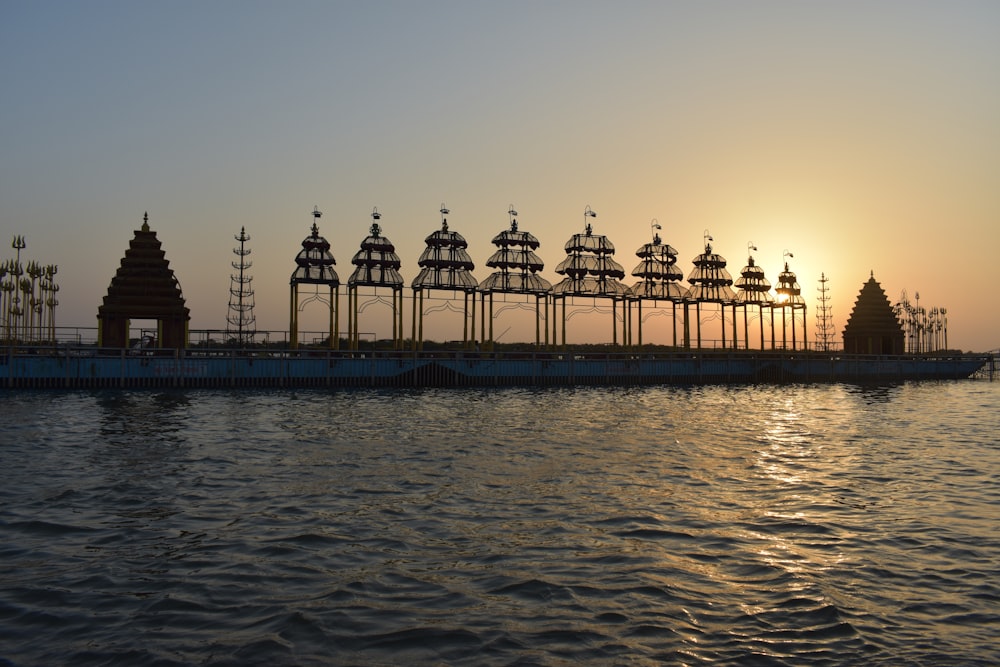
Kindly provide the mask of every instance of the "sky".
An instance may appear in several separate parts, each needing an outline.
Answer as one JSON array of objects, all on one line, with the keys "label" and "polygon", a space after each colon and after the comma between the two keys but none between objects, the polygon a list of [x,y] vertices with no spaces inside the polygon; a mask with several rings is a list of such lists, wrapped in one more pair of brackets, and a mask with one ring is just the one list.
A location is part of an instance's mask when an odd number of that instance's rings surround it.
[{"label": "sky", "polygon": [[[378,208],[383,232],[396,245],[407,286],[416,275],[425,237],[439,229],[441,203],[450,208],[449,227],[466,238],[481,282],[494,235],[508,228],[508,207],[518,209],[520,229],[538,236],[545,278],[555,284],[565,242],[584,228],[587,205],[599,215],[590,222],[616,247],[615,259],[630,273],[655,220],[688,276],[709,232],[735,279],[746,262],[749,243],[773,285],[787,258],[808,303],[808,338],[814,339],[820,275],[826,276],[837,341],[862,286],[873,273],[893,304],[905,292],[925,307],[947,307],[949,347],[977,351],[1000,349],[1000,299],[996,285],[1000,220],[1000,4],[992,0],[847,2],[481,1],[265,2],[261,1],[77,2],[0,0],[0,240],[25,237],[22,258],[58,265],[58,325],[94,327],[101,300],[145,212],[183,289],[194,329],[225,329],[236,233],[248,231],[257,329],[289,329],[289,278],[318,206],[320,233],[331,242],[342,282]],[[572,325],[571,343],[609,341],[610,325],[583,313]],[[462,338],[457,313],[428,314],[425,338]],[[535,338],[515,310],[494,323],[503,343]],[[388,308],[373,304],[360,326],[388,338]],[[668,342],[669,320],[652,318],[643,326],[646,342]],[[304,309],[300,328],[325,329],[322,307]],[[403,328],[410,334],[409,288]]]}]

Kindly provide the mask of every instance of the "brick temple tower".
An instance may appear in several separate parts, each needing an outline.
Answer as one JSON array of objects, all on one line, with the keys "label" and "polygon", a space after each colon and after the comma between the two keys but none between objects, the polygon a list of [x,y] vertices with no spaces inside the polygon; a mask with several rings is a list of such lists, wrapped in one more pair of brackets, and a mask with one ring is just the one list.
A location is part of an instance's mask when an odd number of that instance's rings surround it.
[{"label": "brick temple tower", "polygon": [[155,232],[150,230],[147,212],[140,230],[136,230],[98,311],[98,345],[104,347],[128,347],[130,319],[157,320],[157,333],[155,345],[162,348],[186,348],[188,340],[189,310],[185,305],[179,282],[170,268]]},{"label": "brick temple tower", "polygon": [[845,354],[866,354],[895,355],[904,354],[904,331],[882,287],[874,278],[873,273],[870,278],[863,286],[843,332],[844,350]]}]

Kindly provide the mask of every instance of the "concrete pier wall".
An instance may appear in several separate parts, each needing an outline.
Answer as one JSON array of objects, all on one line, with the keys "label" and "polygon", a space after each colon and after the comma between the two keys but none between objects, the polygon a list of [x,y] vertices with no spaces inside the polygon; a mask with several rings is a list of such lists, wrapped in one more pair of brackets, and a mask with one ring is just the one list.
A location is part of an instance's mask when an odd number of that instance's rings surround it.
[{"label": "concrete pier wall", "polygon": [[310,350],[254,352],[230,351],[201,352],[166,350],[136,354],[131,349],[57,348],[7,348],[0,357],[0,383],[7,388],[276,387],[560,386],[585,385],[698,384],[728,384],[800,382],[887,382],[917,379],[967,379],[988,363],[988,356],[912,357],[881,357],[807,353],[705,353],[681,352],[666,354],[545,352],[494,353],[448,352],[347,352]]}]

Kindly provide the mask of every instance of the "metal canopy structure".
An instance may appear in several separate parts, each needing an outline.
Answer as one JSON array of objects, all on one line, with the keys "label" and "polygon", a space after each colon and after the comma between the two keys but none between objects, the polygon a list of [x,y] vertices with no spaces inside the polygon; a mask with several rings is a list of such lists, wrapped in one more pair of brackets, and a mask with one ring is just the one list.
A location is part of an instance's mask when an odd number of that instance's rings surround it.
[{"label": "metal canopy structure", "polygon": [[638,325],[637,330],[639,347],[643,345],[643,321],[642,302],[646,300],[657,301],[671,301],[672,318],[673,346],[677,345],[677,334],[676,305],[684,301],[688,293],[687,289],[679,284],[683,277],[683,272],[676,266],[678,251],[671,246],[663,243],[658,232],[663,229],[656,219],[651,221],[652,242],[642,245],[635,253],[641,260],[630,274],[641,279],[632,286],[630,298],[637,304]]},{"label": "metal canopy structure", "polygon": [[[481,294],[482,328],[481,339],[491,345],[494,341],[494,293],[527,295],[535,297],[536,346],[541,344],[541,322],[546,318],[545,343],[548,344],[548,328],[547,324],[548,298],[552,285],[538,274],[544,267],[544,262],[534,253],[541,245],[535,236],[518,228],[517,212],[511,204],[508,211],[510,228],[493,237],[492,243],[498,248],[486,262],[486,266],[497,270],[479,284],[478,290]],[[489,323],[487,333],[487,319]]]},{"label": "metal canopy structure", "polygon": [[[796,274],[789,269],[787,258],[784,263],[784,270],[779,274],[775,292],[778,296],[772,306],[772,349],[776,346],[773,316],[775,309],[780,309],[782,316],[782,349],[787,349],[786,309],[791,309],[792,335],[792,350],[797,349],[796,332],[796,311],[801,309],[803,322],[803,349],[807,348],[806,337],[806,303],[801,294],[801,290],[797,280]],[[793,257],[792,253],[785,251],[784,258]]]},{"label": "metal canopy structure", "polygon": [[725,306],[735,301],[736,295],[731,287],[733,280],[726,268],[727,262],[725,258],[713,252],[711,243],[714,239],[706,229],[704,233],[705,247],[704,253],[694,258],[693,263],[695,267],[687,279],[691,283],[685,304],[684,346],[690,348],[689,303],[695,304],[697,328],[697,347],[701,349],[701,321],[700,304],[704,302],[720,304],[720,312],[722,319],[722,347],[726,347],[725,332]]},{"label": "metal canopy structure", "polygon": [[131,318],[157,320],[156,347],[186,348],[190,315],[182,294],[179,282],[170,268],[155,232],[150,230],[148,211],[144,216],[141,229],[136,231],[98,311],[98,346],[128,347],[129,322]]},{"label": "metal canopy structure", "polygon": [[471,331],[475,331],[475,293],[478,283],[471,272],[475,266],[467,250],[467,241],[459,234],[449,230],[447,217],[450,212],[442,203],[441,208],[441,229],[427,236],[425,240],[426,247],[418,261],[421,270],[411,284],[414,294],[413,321],[413,350],[419,349],[423,344],[424,292],[432,290],[462,291],[464,298],[463,321],[463,344],[468,346],[470,341],[470,300],[471,304]]},{"label": "metal canopy structure", "polygon": [[[375,207],[371,215],[373,220],[369,234],[361,243],[360,250],[353,256],[351,263],[357,267],[348,280],[348,333],[350,349],[358,349],[359,339],[358,325],[360,314],[368,304],[383,301],[376,292],[380,288],[387,288],[391,289],[392,329],[393,349],[402,349],[403,311],[403,290],[404,282],[399,272],[401,262],[391,241],[383,235],[379,222],[381,215]],[[375,298],[367,302],[363,305],[359,305],[358,288],[364,286],[375,288]]]},{"label": "metal canopy structure", "polygon": [[739,348],[737,332],[736,315],[738,306],[743,306],[744,340],[745,348],[749,349],[749,337],[748,306],[757,305],[760,330],[760,349],[765,350],[765,341],[763,323],[763,314],[765,306],[770,306],[773,302],[773,298],[770,292],[771,286],[765,275],[763,268],[755,264],[754,256],[750,253],[758,250],[752,243],[748,243],[748,256],[747,265],[741,270],[740,277],[734,282],[737,289],[736,298],[733,303],[733,331],[734,347]]},{"label": "metal canopy structure", "polygon": [[[562,301],[561,327],[562,345],[566,345],[566,297],[589,297],[610,299],[612,303],[613,344],[617,346],[617,302],[623,302],[623,327],[627,325],[627,319],[624,315],[624,304],[631,291],[619,281],[626,276],[623,267],[611,258],[616,249],[606,236],[593,234],[593,230],[588,218],[596,218],[597,214],[587,205],[584,212],[585,229],[583,233],[573,235],[565,245],[566,258],[557,266],[556,273],[567,276],[552,288],[553,324],[553,343],[558,345],[556,326],[558,303]],[[626,338],[623,331],[623,343]]]},{"label": "metal canopy structure", "polygon": [[[339,278],[334,268],[336,261],[330,250],[330,244],[326,239],[319,235],[318,220],[323,214],[314,206],[311,234],[302,241],[302,247],[295,259],[296,267],[290,279],[291,298],[290,303],[290,347],[295,350],[298,346],[298,320],[300,311],[311,302],[316,301],[326,304],[329,308],[329,346],[333,349],[339,348]],[[315,290],[300,302],[300,285],[313,285]],[[319,291],[323,285],[329,289],[329,295],[325,296]]]}]

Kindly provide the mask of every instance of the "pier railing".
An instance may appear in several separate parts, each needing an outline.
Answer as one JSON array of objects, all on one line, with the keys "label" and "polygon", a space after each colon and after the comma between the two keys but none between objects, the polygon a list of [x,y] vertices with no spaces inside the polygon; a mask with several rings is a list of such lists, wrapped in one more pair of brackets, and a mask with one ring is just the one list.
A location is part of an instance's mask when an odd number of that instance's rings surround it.
[{"label": "pier railing", "polygon": [[88,345],[18,346],[0,347],[0,382],[8,388],[251,387],[362,387],[607,385],[817,382],[889,382],[916,379],[954,379],[971,377],[989,364],[992,355],[876,356],[807,352],[698,351],[685,349],[666,351],[475,351],[454,349],[425,351],[298,349],[226,349],[102,348]]},{"label": "pier railing", "polygon": [[[218,329],[190,329],[187,349],[192,350],[245,348],[250,349],[285,349],[290,347],[290,331],[259,329],[239,337],[230,332]],[[717,339],[706,335],[701,337],[699,346],[692,345],[684,349],[707,352],[732,351],[755,352],[804,352],[839,352],[843,347],[838,343],[830,343],[825,350],[818,341],[798,342],[776,340],[773,349],[768,341],[766,350],[749,346],[745,340],[740,340],[735,348],[732,339]],[[97,327],[55,327],[54,339],[9,341],[4,339],[0,330],[0,346],[27,344],[33,346],[62,345],[98,345],[98,331]],[[360,349],[392,350],[399,343],[391,339],[379,338],[376,332],[358,332],[358,345]],[[301,330],[296,335],[298,347],[329,347],[329,333],[322,331]],[[128,337],[133,344],[142,345],[142,341],[156,340],[156,328],[147,326],[131,326]],[[645,345],[598,345],[570,344],[569,347],[612,347],[621,350],[654,348],[658,349],[671,347],[666,344],[650,344],[648,340]],[[425,348],[446,346],[455,347],[461,345],[461,341],[438,342],[424,341],[421,345]],[[404,350],[412,350],[413,340],[406,339],[401,342]],[[338,348],[347,349],[350,342],[342,335]],[[507,349],[512,345],[496,343],[498,348]],[[559,347],[554,343],[544,347],[550,349]],[[475,348],[476,342],[471,340],[469,346]],[[524,342],[523,347],[537,347]],[[483,344],[484,349],[490,346],[488,342]]]}]

